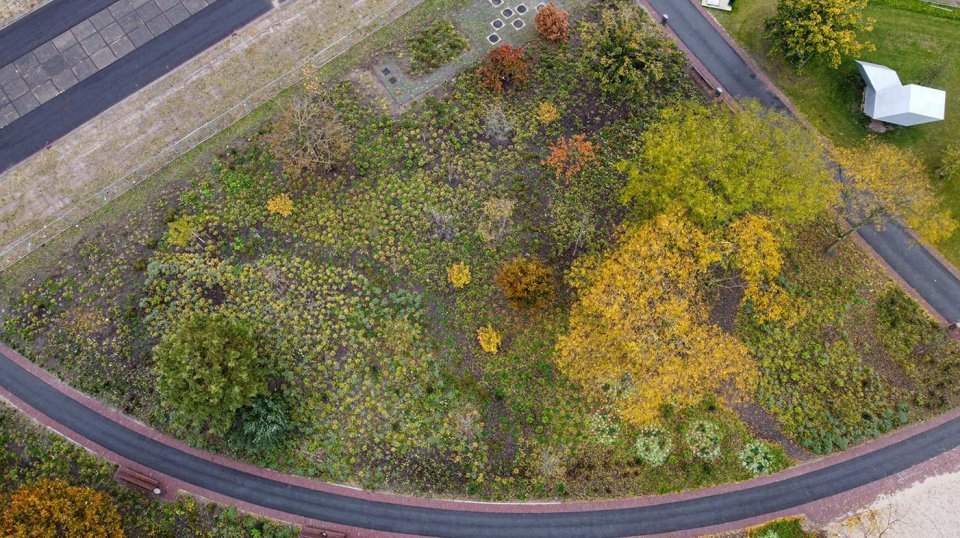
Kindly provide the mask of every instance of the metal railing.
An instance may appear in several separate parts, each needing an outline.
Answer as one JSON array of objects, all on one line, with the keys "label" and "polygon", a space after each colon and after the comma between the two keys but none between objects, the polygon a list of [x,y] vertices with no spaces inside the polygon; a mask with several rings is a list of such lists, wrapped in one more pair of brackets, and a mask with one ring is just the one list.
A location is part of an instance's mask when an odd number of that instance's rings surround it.
[{"label": "metal railing", "polygon": [[303,80],[307,71],[319,69],[420,4],[424,0],[396,0],[380,13],[362,19],[354,30],[342,36],[319,52],[305,59],[270,82],[253,92],[221,114],[176,141],[169,144],[156,154],[138,164],[103,188],[70,206],[41,228],[17,239],[0,250],[0,271],[5,270],[24,257],[69,229],[77,225],[85,218],[138,185],[158,171],[226,129],[289,87]]}]

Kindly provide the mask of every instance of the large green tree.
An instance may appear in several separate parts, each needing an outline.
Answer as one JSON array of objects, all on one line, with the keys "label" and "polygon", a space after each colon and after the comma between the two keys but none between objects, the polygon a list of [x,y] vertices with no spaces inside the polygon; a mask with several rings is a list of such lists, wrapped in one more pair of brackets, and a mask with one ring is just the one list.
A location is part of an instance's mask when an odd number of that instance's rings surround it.
[{"label": "large green tree", "polygon": [[862,51],[876,50],[872,43],[860,40],[857,35],[872,30],[873,20],[865,17],[862,12],[869,0],[780,0],[775,15],[765,22],[765,37],[773,43],[771,55],[783,55],[798,71],[813,58],[822,58],[833,68],[837,68],[845,57],[858,56]]},{"label": "large green tree", "polygon": [[165,403],[176,411],[175,421],[184,426],[200,429],[206,428],[221,435],[230,429],[236,411],[251,402],[255,396],[266,392],[266,370],[258,355],[253,329],[250,323],[227,317],[195,314],[182,322],[175,331],[153,349],[158,375],[158,388]]},{"label": "large green tree", "polygon": [[636,159],[622,163],[621,167],[628,175],[622,198],[645,217],[676,206],[685,207],[691,220],[708,228],[723,225],[748,212],[763,212],[782,224],[808,222],[837,198],[837,189],[821,147],[806,129],[784,114],[766,109],[754,102],[747,102],[742,113],[734,114],[722,107],[688,104],[665,110],[660,120],[644,133],[642,149]]}]

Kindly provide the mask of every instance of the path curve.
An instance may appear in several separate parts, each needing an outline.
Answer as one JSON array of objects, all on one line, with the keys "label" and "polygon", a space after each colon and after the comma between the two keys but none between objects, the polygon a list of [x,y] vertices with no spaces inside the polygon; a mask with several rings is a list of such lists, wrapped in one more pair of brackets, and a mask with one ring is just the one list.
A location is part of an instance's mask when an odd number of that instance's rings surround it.
[{"label": "path curve", "polygon": [[25,412],[87,448],[115,462],[145,470],[166,484],[202,497],[238,505],[247,510],[284,520],[324,522],[365,535],[363,529],[385,533],[461,537],[499,536],[506,537],[601,537],[675,533],[716,526],[738,527],[743,520],[785,512],[866,485],[902,471],[960,446],[960,413],[956,411],[856,449],[757,480],[675,495],[606,501],[547,504],[519,503],[479,503],[426,499],[370,492],[298,478],[257,468],[192,449],[122,415],[70,388],[10,349],[0,345],[0,395]]}]

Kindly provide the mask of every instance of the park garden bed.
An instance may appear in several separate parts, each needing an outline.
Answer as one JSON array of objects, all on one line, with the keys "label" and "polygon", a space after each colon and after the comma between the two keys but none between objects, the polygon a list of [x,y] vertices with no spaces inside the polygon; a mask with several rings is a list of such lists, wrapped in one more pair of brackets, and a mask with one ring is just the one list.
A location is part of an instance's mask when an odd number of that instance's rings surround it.
[{"label": "park garden bed", "polygon": [[[780,448],[754,436],[728,405],[731,400],[756,397],[798,442],[819,453],[840,449],[956,402],[942,376],[952,376],[957,347],[850,242],[827,257],[827,205],[794,208],[770,197],[703,205],[697,194],[650,172],[657,163],[652,141],[698,124],[697,118],[736,130],[727,111],[702,102],[685,73],[683,57],[647,17],[618,4],[596,4],[574,23],[568,39],[500,50],[396,115],[381,99],[352,83],[308,83],[288,99],[278,117],[141,205],[94,230],[25,288],[8,289],[2,324],[6,341],[82,390],[192,444],[288,472],[366,487],[430,495],[500,499],[589,498],[661,493],[750,478],[789,465]],[[606,41],[617,26],[643,37],[627,58],[634,67],[609,76]],[[829,193],[815,145],[803,138],[813,169],[796,173],[800,191]],[[722,328],[706,316],[725,287],[747,287],[728,308],[738,320]],[[654,357],[628,371],[591,369],[594,337],[600,356]],[[748,128],[780,129],[784,120],[750,107]],[[784,267],[748,264],[748,253],[766,253]],[[204,356],[232,361],[221,369],[192,359]],[[637,315],[625,328],[616,320]]]}]

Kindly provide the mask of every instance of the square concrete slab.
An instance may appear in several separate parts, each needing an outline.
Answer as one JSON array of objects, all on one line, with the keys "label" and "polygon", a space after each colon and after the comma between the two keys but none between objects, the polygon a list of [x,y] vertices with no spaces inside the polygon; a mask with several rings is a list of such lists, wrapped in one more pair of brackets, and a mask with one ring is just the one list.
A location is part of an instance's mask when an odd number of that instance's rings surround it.
[{"label": "square concrete slab", "polygon": [[8,125],[14,121],[19,118],[20,115],[12,104],[9,104],[3,107],[0,107],[0,129]]},{"label": "square concrete slab", "polygon": [[96,29],[100,30],[111,24],[115,22],[115,19],[108,9],[104,9],[91,17],[89,19]]},{"label": "square concrete slab", "polygon": [[32,93],[28,92],[14,100],[13,104],[16,110],[21,116],[26,114],[35,109],[40,103]]},{"label": "square concrete slab", "polygon": [[124,31],[119,24],[115,22],[100,30],[100,34],[104,41],[109,44],[113,43],[125,35]]},{"label": "square concrete slab", "polygon": [[3,83],[2,86],[4,92],[10,100],[15,100],[29,91],[29,86],[21,76],[17,74],[16,78]]},{"label": "square concrete slab", "polygon": [[119,58],[127,54],[135,49],[135,47],[128,37],[124,36],[115,42],[110,45],[110,48],[117,58]]},{"label": "square concrete slab", "polygon": [[161,14],[147,22],[147,27],[155,37],[169,29],[172,25],[166,17],[165,15]]},{"label": "square concrete slab", "polygon": [[130,0],[132,6],[136,9],[150,1],[151,0]]},{"label": "square concrete slab", "polygon": [[52,40],[54,45],[58,50],[62,52],[68,49],[78,43],[78,41],[71,31],[69,30],[56,37]]},{"label": "square concrete slab", "polygon": [[68,65],[71,66],[75,65],[81,61],[88,58],[89,56],[79,43],[62,52],[62,55]]},{"label": "square concrete slab", "polygon": [[58,95],[59,91],[56,86],[52,81],[48,81],[32,90],[34,94],[40,103],[46,102],[52,99]]},{"label": "square concrete slab", "polygon": [[10,64],[1,68],[0,69],[0,85],[14,80],[15,79],[21,78],[18,73],[15,64]]},{"label": "square concrete slab", "polygon": [[75,84],[80,81],[70,69],[67,69],[62,72],[52,77],[52,81],[60,92],[64,92]]},{"label": "square concrete slab", "polygon": [[71,68],[72,70],[79,80],[81,81],[93,74],[98,70],[92,59],[87,58]]},{"label": "square concrete slab", "polygon": [[28,53],[14,61],[14,65],[21,74],[35,67],[39,66],[39,62],[32,52]]},{"label": "square concrete slab", "polygon": [[127,36],[136,47],[142,46],[145,43],[153,39],[153,35],[146,26],[142,26],[128,33]]},{"label": "square concrete slab", "polygon": [[91,58],[98,69],[102,69],[114,62],[117,58],[109,48],[104,48],[91,55]]},{"label": "square concrete slab", "polygon": [[134,7],[129,0],[120,0],[112,5],[108,8],[111,14],[117,19],[134,11]]},{"label": "square concrete slab", "polygon": [[58,55],[41,64],[41,71],[48,77],[52,77],[62,72],[68,68],[67,62],[62,56]]},{"label": "square concrete slab", "polygon": [[118,23],[123,30],[123,31],[128,33],[139,27],[144,26],[145,23],[138,13],[132,12],[122,16],[118,19]]},{"label": "square concrete slab", "polygon": [[190,12],[182,4],[178,3],[168,10],[165,11],[165,14],[171,23],[175,25],[190,17]]},{"label": "square concrete slab", "polygon": [[6,106],[6,105],[10,104],[10,100],[2,89],[0,89],[0,107]]},{"label": "square concrete slab", "polygon": [[167,11],[176,5],[179,5],[179,0],[155,0],[156,3],[161,10],[165,12]]},{"label": "square concrete slab", "polygon": [[81,40],[81,45],[86,52],[91,56],[98,51],[106,47],[106,43],[98,33],[95,33]]},{"label": "square concrete slab", "polygon": [[204,0],[183,0],[182,3],[187,10],[192,14],[194,14],[205,8],[207,6],[207,2]]},{"label": "square concrete slab", "polygon": [[136,12],[137,12],[144,21],[149,21],[159,15],[162,11],[156,4],[154,0],[150,0],[138,8]]},{"label": "square concrete slab", "polygon": [[72,32],[77,40],[82,40],[87,37],[96,32],[96,29],[92,23],[88,20],[84,20],[76,25],[72,28]]},{"label": "square concrete slab", "polygon": [[59,55],[59,51],[50,40],[35,49],[33,52],[37,59],[41,64],[54,57],[55,56]]},{"label": "square concrete slab", "polygon": [[38,86],[50,78],[39,65],[24,72],[20,73],[26,83],[32,88]]}]

